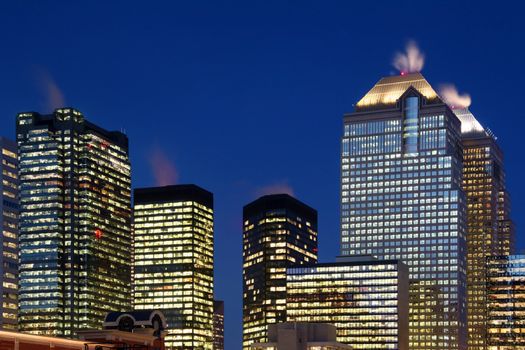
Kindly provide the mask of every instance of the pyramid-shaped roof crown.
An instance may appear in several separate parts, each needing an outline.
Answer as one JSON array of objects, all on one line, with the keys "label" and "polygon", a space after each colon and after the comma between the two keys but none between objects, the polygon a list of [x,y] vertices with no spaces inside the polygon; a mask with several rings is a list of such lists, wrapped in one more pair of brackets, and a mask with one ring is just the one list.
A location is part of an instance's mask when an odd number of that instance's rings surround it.
[{"label": "pyramid-shaped roof crown", "polygon": [[421,93],[426,98],[430,100],[439,98],[438,95],[425,78],[419,73],[412,73],[410,74],[387,77],[381,79],[356,105],[356,109],[365,109],[377,107],[382,107],[391,105],[395,105],[396,102],[411,86]]}]

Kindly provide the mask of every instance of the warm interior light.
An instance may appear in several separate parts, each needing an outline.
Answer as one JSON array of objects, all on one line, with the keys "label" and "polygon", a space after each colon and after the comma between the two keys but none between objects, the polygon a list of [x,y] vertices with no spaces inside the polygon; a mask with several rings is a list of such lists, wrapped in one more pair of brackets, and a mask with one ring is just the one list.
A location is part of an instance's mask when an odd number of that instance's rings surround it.
[{"label": "warm interior light", "polygon": [[96,239],[101,239],[103,236],[103,231],[99,229],[96,229],[94,233]]}]

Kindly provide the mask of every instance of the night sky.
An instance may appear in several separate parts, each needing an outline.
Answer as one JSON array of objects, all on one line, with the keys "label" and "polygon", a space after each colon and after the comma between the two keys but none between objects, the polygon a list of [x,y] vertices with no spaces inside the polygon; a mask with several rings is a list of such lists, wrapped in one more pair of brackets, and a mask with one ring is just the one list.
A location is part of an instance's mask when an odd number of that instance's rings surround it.
[{"label": "night sky", "polygon": [[521,182],[525,166],[523,153],[525,58],[524,6],[500,1],[495,4],[417,1],[373,2],[369,5],[355,5],[349,1],[142,1],[80,1],[73,3],[56,1],[2,1],[0,7],[0,134],[14,139],[15,113],[23,111],[49,112],[61,103],[81,110],[89,120],[108,129],[123,130],[129,137],[134,187],[152,186],[158,183],[196,183],[215,194],[215,296],[226,301],[226,350],[240,350],[242,290],[242,206],[261,194],[279,191],[290,192],[319,211],[320,261],[332,261],[339,249],[339,158],[342,117],[383,76],[397,74],[391,59],[410,40],[415,40],[427,59],[422,72],[432,85],[451,83],[472,96],[471,112],[495,133],[506,155],[506,170],[520,250],[525,244],[521,231],[525,224],[525,185]]}]

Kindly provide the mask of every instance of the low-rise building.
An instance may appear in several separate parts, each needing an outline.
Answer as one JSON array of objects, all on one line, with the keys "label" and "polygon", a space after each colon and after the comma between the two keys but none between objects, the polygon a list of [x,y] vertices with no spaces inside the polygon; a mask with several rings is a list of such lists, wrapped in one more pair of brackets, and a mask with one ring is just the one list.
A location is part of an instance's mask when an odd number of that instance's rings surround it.
[{"label": "low-rise building", "polygon": [[269,325],[268,334],[268,342],[264,343],[256,343],[251,345],[250,349],[255,350],[348,350],[352,347],[336,342],[336,329],[332,324],[312,323],[281,323],[279,324],[273,324]]}]

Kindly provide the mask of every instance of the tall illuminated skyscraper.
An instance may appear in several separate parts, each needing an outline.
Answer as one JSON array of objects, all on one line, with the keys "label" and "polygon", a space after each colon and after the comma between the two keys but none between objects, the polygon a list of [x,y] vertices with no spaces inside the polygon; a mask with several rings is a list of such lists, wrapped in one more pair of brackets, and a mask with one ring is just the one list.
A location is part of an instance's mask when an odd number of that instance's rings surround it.
[{"label": "tall illuminated skyscraper", "polygon": [[128,157],[128,139],[124,134],[105,130],[87,121],[79,111],[71,108],[62,108],[49,115],[34,113],[20,113],[17,117],[17,138],[19,154],[20,194],[20,330],[31,333],[70,337],[75,337],[78,329],[99,328],[107,312],[129,310],[131,300],[131,216],[130,165]]},{"label": "tall illuminated skyscraper", "polygon": [[491,132],[483,128],[468,109],[454,109],[455,113],[462,122],[462,134],[464,169],[463,187],[467,197],[467,265],[468,319],[468,345],[470,350],[483,350],[487,349],[487,289],[487,268],[486,261],[488,257],[508,255],[512,253],[514,240],[514,231],[510,215],[509,197],[506,190],[503,154]]},{"label": "tall illuminated skyscraper", "polygon": [[341,238],[341,255],[372,255],[379,258],[400,260],[409,266],[410,288],[410,349],[432,350],[467,349],[466,279],[466,201],[462,186],[462,172],[461,123],[454,113],[440,98],[420,73],[382,78],[355,106],[355,111],[344,116],[344,133],[342,141]]},{"label": "tall illuminated skyscraper", "polygon": [[0,297],[0,329],[13,330],[17,330],[18,304],[18,288],[19,284],[18,277],[18,219],[19,213],[18,190],[18,164],[16,143],[0,136],[2,180],[1,186],[2,192],[2,200],[0,203],[0,208],[2,215],[0,219],[2,230],[2,234],[0,238],[1,255],[0,256]]},{"label": "tall illuminated skyscraper", "polygon": [[139,310],[160,309],[166,317],[168,325],[165,339],[166,349],[188,350],[192,349],[213,350],[213,319],[214,309],[213,286],[213,253],[214,245],[213,194],[195,185],[175,185],[173,186],[134,189],[134,287],[133,291],[134,309]]},{"label": "tall illuminated skyscraper", "polygon": [[252,343],[263,343],[267,341],[268,325],[286,321],[286,268],[293,265],[312,264],[317,262],[317,211],[287,194],[265,195],[245,206],[243,210],[243,219],[244,223],[243,234],[243,348],[248,349]]}]

